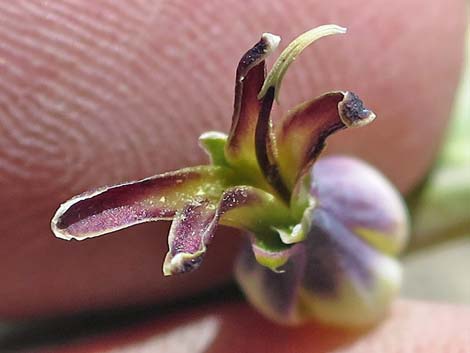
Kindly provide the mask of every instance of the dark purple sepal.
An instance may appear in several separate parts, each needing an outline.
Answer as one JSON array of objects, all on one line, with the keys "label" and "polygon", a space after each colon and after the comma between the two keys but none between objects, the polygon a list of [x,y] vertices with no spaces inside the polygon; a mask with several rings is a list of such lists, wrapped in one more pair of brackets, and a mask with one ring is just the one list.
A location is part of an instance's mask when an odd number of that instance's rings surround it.
[{"label": "dark purple sepal", "polygon": [[232,118],[232,124],[225,149],[226,158],[229,163],[235,165],[241,164],[256,167],[256,158],[254,154],[254,137],[256,125],[261,106],[261,102],[257,97],[265,78],[265,58],[275,50],[279,42],[279,37],[269,34],[263,34],[259,42],[244,54],[239,63],[237,68],[236,77],[234,110]]},{"label": "dark purple sepal", "polygon": [[293,189],[300,176],[307,173],[324,148],[326,138],[335,132],[345,128],[365,125],[375,119],[375,114],[364,107],[362,101],[352,92],[339,91],[327,93],[312,100],[304,103],[293,109],[284,119],[275,132],[278,164],[281,176],[289,190]]},{"label": "dark purple sepal", "polygon": [[193,200],[195,195],[204,194],[206,198],[218,200],[224,188],[225,168],[212,166],[201,166],[183,169],[178,171],[161,174],[138,181],[130,182],[112,186],[103,187],[77,196],[62,204],[51,221],[52,230],[56,236],[67,240],[74,239],[80,240],[105,234],[140,223],[158,220],[171,220],[178,209],[182,209],[184,205]]},{"label": "dark purple sepal", "polygon": [[288,202],[290,198],[290,193],[283,180],[280,173],[277,158],[277,153],[276,140],[274,135],[272,119],[271,118],[271,111],[275,95],[274,87],[270,87],[262,99],[262,103],[260,112],[256,127],[255,136],[255,149],[257,162],[262,173],[268,184],[277,195],[286,202]]}]

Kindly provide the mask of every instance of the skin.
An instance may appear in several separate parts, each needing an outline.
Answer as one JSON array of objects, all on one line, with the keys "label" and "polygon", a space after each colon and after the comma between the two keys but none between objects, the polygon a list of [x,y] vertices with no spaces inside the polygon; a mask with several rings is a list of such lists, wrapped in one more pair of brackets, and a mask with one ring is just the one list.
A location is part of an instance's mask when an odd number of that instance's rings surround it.
[{"label": "skin", "polygon": [[195,145],[200,132],[212,129],[227,131],[230,123],[234,72],[239,57],[265,31],[281,34],[285,44],[303,31],[319,24],[333,22],[349,27],[348,36],[325,39],[303,53],[286,77],[281,94],[282,110],[330,89],[351,89],[359,94],[381,118],[369,128],[342,133],[330,140],[328,152],[354,154],[375,164],[404,192],[411,190],[424,176],[436,154],[448,118],[461,64],[466,17],[464,1],[397,0],[384,11],[382,1],[255,1],[251,2],[207,1],[130,1],[114,3],[107,1],[77,1],[51,2],[2,0],[0,4],[0,180],[0,233],[3,237],[0,252],[0,318],[29,318],[121,306],[168,301],[186,297],[229,281],[239,239],[233,231],[221,230],[200,270],[190,275],[162,278],[161,266],[167,247],[166,233],[169,224],[146,224],[108,236],[79,243],[54,239],[49,228],[50,219],[58,205],[70,197],[90,188],[139,178],[188,165],[205,163],[205,157]]},{"label": "skin", "polygon": [[377,352],[385,353],[406,352],[420,353],[445,352],[466,352],[470,343],[469,331],[461,328],[470,326],[470,309],[449,305],[399,301],[392,307],[389,317],[378,325],[362,331],[348,331],[329,328],[312,323],[299,328],[288,328],[272,324],[264,319],[245,304],[236,302],[213,306],[196,308],[164,320],[150,321],[140,326],[87,340],[83,343],[55,348],[47,348],[44,352],[65,353],[120,352],[170,352],[213,353],[264,352],[277,353],[296,352],[325,353],[329,352],[342,353]]}]

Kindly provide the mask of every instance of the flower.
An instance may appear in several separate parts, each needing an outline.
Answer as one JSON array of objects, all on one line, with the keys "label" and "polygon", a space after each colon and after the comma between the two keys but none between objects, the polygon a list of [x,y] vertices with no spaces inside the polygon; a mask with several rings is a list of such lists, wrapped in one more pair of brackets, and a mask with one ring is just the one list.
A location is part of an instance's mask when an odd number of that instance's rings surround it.
[{"label": "flower", "polygon": [[375,114],[366,108],[356,94],[346,91],[329,92],[302,104],[290,111],[277,127],[273,127],[270,116],[271,108],[279,93],[283,77],[291,63],[309,44],[324,36],[345,33],[345,29],[335,25],[324,25],[311,30],[296,38],[281,54],[266,77],[265,58],[277,48],[280,38],[267,32],[241,59],[236,72],[235,98],[231,129],[228,135],[218,132],[206,132],[200,138],[200,144],[210,156],[211,164],[191,167],[150,177],[142,180],[104,187],[76,196],[60,206],[51,222],[52,231],[59,238],[80,240],[105,234],[140,223],[159,220],[173,220],[168,237],[169,249],[162,268],[165,275],[187,272],[199,267],[218,224],[239,228],[250,233],[250,245],[240,256],[236,269],[236,276],[247,297],[261,312],[280,322],[295,323],[311,317],[339,325],[352,325],[372,322],[381,316],[400,284],[400,266],[393,258],[402,248],[407,236],[407,216],[399,194],[378,172],[358,160],[342,157],[325,158],[315,163],[325,146],[325,139],[333,133],[346,128],[366,125],[375,119]]}]

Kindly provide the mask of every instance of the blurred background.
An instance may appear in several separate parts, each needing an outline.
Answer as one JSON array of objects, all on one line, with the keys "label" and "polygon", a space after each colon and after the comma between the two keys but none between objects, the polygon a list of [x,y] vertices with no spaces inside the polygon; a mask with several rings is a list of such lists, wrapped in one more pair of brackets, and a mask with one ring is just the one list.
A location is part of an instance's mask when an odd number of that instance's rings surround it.
[{"label": "blurred background", "polygon": [[422,298],[470,304],[470,278],[466,272],[470,265],[470,139],[470,58],[469,33],[467,33],[465,67],[462,75],[445,141],[435,164],[424,181],[408,198],[413,228],[411,241],[403,258],[405,266],[405,284],[401,295],[412,298]]}]

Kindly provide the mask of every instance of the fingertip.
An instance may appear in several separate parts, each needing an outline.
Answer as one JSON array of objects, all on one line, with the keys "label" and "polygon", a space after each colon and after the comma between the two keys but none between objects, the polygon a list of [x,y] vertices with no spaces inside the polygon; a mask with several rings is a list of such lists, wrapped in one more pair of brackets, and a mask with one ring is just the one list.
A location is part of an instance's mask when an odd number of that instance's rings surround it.
[{"label": "fingertip", "polygon": [[463,352],[469,347],[469,331],[461,328],[470,327],[470,308],[445,304],[427,303],[415,301],[400,301],[395,304],[385,320],[370,328],[359,330],[341,330],[312,323],[297,327],[280,326],[268,321],[243,302],[237,301],[207,305],[196,308],[190,308],[181,313],[166,315],[146,324],[127,329],[83,343],[66,345],[55,352],[113,352],[160,351],[164,348],[168,352],[215,353],[237,353],[241,352],[280,353],[292,352],[301,353],[315,353],[338,352],[344,353],[375,352],[387,353],[404,352],[424,353]]}]

